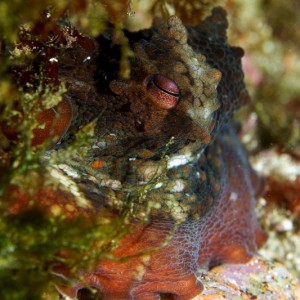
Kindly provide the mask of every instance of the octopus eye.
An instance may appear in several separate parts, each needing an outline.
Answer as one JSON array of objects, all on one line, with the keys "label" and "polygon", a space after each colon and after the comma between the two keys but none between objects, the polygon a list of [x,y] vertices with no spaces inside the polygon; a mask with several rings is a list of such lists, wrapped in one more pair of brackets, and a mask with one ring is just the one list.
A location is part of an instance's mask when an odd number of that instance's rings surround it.
[{"label": "octopus eye", "polygon": [[163,75],[158,74],[154,74],[150,79],[146,87],[151,100],[159,107],[163,109],[170,109],[176,106],[179,101],[179,88],[176,83],[167,77]]}]

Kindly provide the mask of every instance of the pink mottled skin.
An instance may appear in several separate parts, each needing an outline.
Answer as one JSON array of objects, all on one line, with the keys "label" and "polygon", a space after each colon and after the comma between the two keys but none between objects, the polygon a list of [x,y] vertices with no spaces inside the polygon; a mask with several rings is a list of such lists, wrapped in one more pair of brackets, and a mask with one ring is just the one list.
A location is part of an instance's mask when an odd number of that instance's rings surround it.
[{"label": "pink mottled skin", "polygon": [[[102,299],[156,300],[163,294],[173,295],[174,299],[187,300],[201,293],[203,287],[197,276],[211,267],[226,263],[245,263],[254,255],[264,239],[254,211],[255,201],[262,189],[261,179],[252,170],[246,153],[238,138],[232,118],[233,112],[249,100],[244,84],[241,66],[242,49],[228,45],[226,37],[227,19],[223,9],[217,8],[212,11],[212,15],[196,26],[184,26],[175,15],[165,22],[158,19],[151,29],[135,33],[127,33],[129,42],[135,53],[131,60],[131,79],[118,79],[120,48],[115,44],[109,29],[96,40],[81,35],[75,30],[69,30],[69,34],[76,36],[71,47],[57,53],[59,64],[58,78],[66,82],[67,91],[66,96],[71,101],[74,115],[69,132],[57,148],[68,146],[74,132],[92,120],[97,120],[96,133],[86,162],[68,162],[77,175],[74,180],[83,194],[94,205],[96,214],[103,207],[110,209],[115,215],[132,203],[132,230],[124,236],[113,253],[115,260],[101,259],[92,269],[79,271],[82,279],[70,287],[58,287],[60,292],[74,298],[80,289],[91,286],[100,291]],[[101,161],[96,170],[90,170],[91,161]],[[61,269],[53,271],[61,275],[66,273]]]}]

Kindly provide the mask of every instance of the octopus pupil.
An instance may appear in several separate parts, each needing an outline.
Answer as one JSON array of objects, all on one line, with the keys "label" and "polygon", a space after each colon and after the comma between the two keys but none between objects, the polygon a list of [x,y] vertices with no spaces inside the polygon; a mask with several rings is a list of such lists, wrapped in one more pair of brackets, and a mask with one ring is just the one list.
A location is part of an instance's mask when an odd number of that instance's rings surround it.
[{"label": "octopus pupil", "polygon": [[177,97],[180,95],[177,93],[173,93],[163,88],[159,85],[157,84],[155,79],[154,77],[152,81],[156,87],[166,93],[173,96]]}]

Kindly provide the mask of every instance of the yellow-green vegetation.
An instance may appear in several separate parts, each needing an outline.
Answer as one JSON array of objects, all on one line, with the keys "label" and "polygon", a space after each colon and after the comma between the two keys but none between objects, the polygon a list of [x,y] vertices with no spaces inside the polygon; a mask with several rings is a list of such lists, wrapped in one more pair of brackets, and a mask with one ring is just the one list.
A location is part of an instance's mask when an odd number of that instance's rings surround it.
[{"label": "yellow-green vegetation", "polygon": [[[50,271],[57,265],[63,264],[71,273],[75,275],[78,269],[83,268],[87,270],[95,266],[95,261],[102,257],[109,257],[110,249],[119,238],[125,229],[123,220],[117,218],[112,222],[102,216],[101,218],[77,218],[71,221],[65,220],[63,216],[52,218],[42,214],[40,211],[33,209],[14,217],[5,215],[1,210],[0,231],[0,285],[1,289],[0,293],[1,299],[41,299],[43,294],[48,293],[52,295],[49,299],[55,299],[54,278]],[[67,260],[62,257],[58,255],[60,252],[67,256]]]},{"label": "yellow-green vegetation", "polygon": [[254,103],[253,107],[259,119],[258,136],[259,143],[263,148],[267,148],[278,145],[284,149],[293,150],[300,142],[300,87],[298,83],[300,74],[300,64],[299,47],[300,41],[298,28],[299,24],[299,1],[291,1],[283,3],[277,0],[257,0],[249,2],[236,0],[229,7],[231,42],[244,48],[246,52],[245,62],[247,62],[246,81]]},{"label": "yellow-green vegetation", "polygon": [[[50,160],[44,156],[48,141],[38,146],[32,147],[33,128],[45,126],[38,123],[37,116],[41,110],[53,107],[62,100],[62,95],[66,91],[63,81],[59,87],[44,83],[45,75],[41,67],[36,69],[34,84],[18,85],[10,73],[12,69],[25,66],[30,70],[35,57],[30,47],[18,47],[20,31],[29,31],[40,22],[44,22],[48,19],[66,19],[78,26],[87,34],[96,36],[103,30],[108,19],[114,22],[117,34],[122,35],[122,16],[126,15],[128,4],[123,1],[114,1],[113,8],[104,1],[58,1],[54,0],[44,1],[1,1],[0,6],[0,123],[15,129],[18,136],[15,142],[8,139],[2,131],[0,135],[0,264],[0,299],[59,299],[54,286],[54,278],[51,271],[55,265],[62,264],[76,277],[77,270],[81,268],[88,269],[95,265],[95,261],[102,257],[111,257],[111,252],[123,235],[129,230],[127,217],[123,216],[112,218],[103,210],[100,215],[91,215],[88,219],[80,215],[75,218],[66,218],[63,213],[58,212],[50,214],[41,210],[38,206],[40,199],[35,194],[38,188],[45,187],[53,190],[60,185],[59,178],[52,176],[50,164],[59,163],[59,156],[55,156]],[[85,147],[92,137],[94,124],[91,123],[78,132],[75,142],[63,153],[66,160],[77,149],[75,154],[84,156],[86,152]],[[127,61],[130,52],[126,40],[123,36],[119,41],[123,48],[123,61],[120,74],[129,77],[129,65]],[[21,202],[19,206],[23,206],[22,197],[27,197],[24,209],[15,214],[13,210],[15,198],[11,196],[11,186],[18,193],[17,198]],[[82,206],[87,203],[75,203]]]},{"label": "yellow-green vegetation", "polygon": [[[95,266],[96,261],[103,257],[112,257],[111,252],[121,238],[129,229],[127,216],[121,216],[109,219],[108,212],[102,210],[100,215],[92,215],[88,218],[80,215],[73,219],[67,219],[59,209],[53,210],[50,215],[38,208],[38,201],[43,200],[35,197],[35,192],[42,186],[53,190],[61,188],[61,178],[54,176],[51,165],[60,162],[60,159],[68,160],[68,156],[73,156],[76,149],[76,155],[81,156],[86,154],[85,147],[92,137],[94,124],[89,124],[79,132],[75,141],[68,149],[62,151],[63,158],[55,154],[50,161],[43,156],[46,145],[33,149],[30,143],[32,136],[32,130],[36,121],[32,115],[28,120],[25,120],[21,132],[20,143],[12,148],[6,160],[4,149],[1,158],[5,163],[1,169],[1,183],[2,193],[0,205],[0,299],[41,299],[43,295],[47,295],[46,299],[55,299],[57,295],[54,286],[54,278],[51,271],[55,265],[62,264],[76,277],[77,270],[81,268],[87,270]],[[17,214],[11,213],[14,199],[10,199],[10,192],[9,187],[13,184],[20,190],[19,200],[21,201],[23,191],[29,198],[27,208]],[[86,208],[89,204],[84,197],[74,195],[75,203],[81,207]],[[69,192],[74,192],[69,184]],[[26,94],[20,93],[20,99]],[[31,98],[33,104],[35,98]]]},{"label": "yellow-green vegetation", "polygon": [[[56,1],[58,0],[49,0],[41,2],[37,0],[23,1],[17,0],[7,1],[5,0],[0,2],[0,36],[4,36],[8,40],[13,42],[17,41],[20,28],[23,27],[30,28],[42,20],[51,17],[55,19],[60,18],[69,18],[88,31],[92,34],[96,35],[103,29],[105,20],[107,15],[107,12],[103,5],[103,1],[78,1],[76,2],[68,0]],[[123,1],[114,1],[118,3]]]},{"label": "yellow-green vegetation", "polygon": [[[230,35],[231,43],[243,47],[246,53],[245,61],[247,65],[245,77],[253,102],[249,110],[254,111],[258,119],[255,129],[256,133],[251,137],[247,136],[245,140],[250,141],[250,148],[255,149],[256,154],[253,159],[255,168],[265,177],[277,180],[288,194],[291,187],[285,185],[287,178],[282,174],[289,174],[288,182],[296,189],[299,172],[297,165],[299,160],[300,130],[300,87],[299,83],[300,69],[300,57],[299,52],[300,38],[299,31],[300,19],[298,14],[300,3],[296,0],[284,2],[277,0],[256,0],[249,2],[241,0],[234,0],[229,10],[230,22]],[[262,199],[259,203],[259,214],[261,222],[269,237],[261,251],[262,255],[268,259],[281,262],[299,278],[299,223],[296,216],[299,209],[298,196],[294,199],[296,203],[293,212],[288,210],[288,204],[293,198],[292,193],[290,198],[283,195],[278,195],[278,203],[274,204],[271,196],[267,197],[269,203]],[[272,148],[276,150],[261,153],[257,151]],[[272,195],[274,187],[266,186],[266,196],[270,188]],[[282,160],[279,149],[285,153]]]},{"label": "yellow-green vegetation", "polygon": [[172,15],[177,15],[184,23],[189,24],[196,24],[203,20],[207,16],[209,15],[212,8],[217,5],[221,5],[225,2],[222,0],[198,0],[194,1],[188,0],[134,0],[136,1],[131,1],[130,6],[131,10],[124,22],[126,28],[132,31],[136,31],[140,29],[149,28],[151,25],[155,17],[161,17],[166,19]]},{"label": "yellow-green vegetation", "polygon": [[[32,41],[40,42],[31,31],[36,28],[50,32],[48,25],[53,26],[49,20],[66,20],[77,27],[86,35],[96,36],[103,30],[109,21],[115,26],[114,41],[121,46],[120,77],[130,77],[129,59],[132,54],[123,30],[129,7],[129,1],[95,1],[89,0],[77,2],[49,0],[42,3],[36,0],[30,1],[30,10],[27,2],[15,0],[0,2],[0,60],[0,126],[0,299],[59,299],[55,287],[60,279],[52,274],[56,266],[61,266],[70,273],[72,278],[78,278],[78,270],[84,267],[86,271],[95,267],[97,261],[103,257],[113,259],[112,252],[122,237],[130,231],[130,219],[137,216],[145,222],[150,207],[145,207],[145,212],[135,210],[133,202],[140,204],[151,190],[163,179],[164,175],[156,172],[147,184],[141,188],[127,191],[130,199],[122,205],[119,214],[113,215],[103,207],[96,213],[85,213],[92,208],[88,198],[78,187],[75,177],[65,175],[77,160],[85,163],[80,166],[74,165],[74,169],[84,178],[92,178],[93,169],[88,164],[92,162],[88,152],[95,138],[94,133],[95,122],[91,122],[77,132],[73,142],[68,142],[68,146],[60,149],[48,151],[50,140],[36,146],[31,145],[34,138],[34,129],[45,127],[37,119],[42,110],[54,107],[62,101],[66,88],[64,81],[58,85],[48,82],[47,66],[36,66],[38,54],[33,51],[34,47],[23,42],[24,35],[33,35],[25,42]],[[59,205],[51,204],[43,206],[45,191],[52,193],[58,192],[67,193],[72,199],[72,204],[64,206],[70,214],[78,206],[82,211],[74,217],[67,215]],[[14,70],[31,76],[24,84],[13,76]],[[10,139],[2,128],[6,126],[15,133],[16,138]],[[56,47],[65,47],[55,43],[55,36],[48,41]],[[165,245],[171,237],[171,233],[161,245]],[[167,157],[164,151],[163,159],[167,165]]]},{"label": "yellow-green vegetation", "polygon": [[[166,18],[171,15],[175,15],[179,16],[183,23],[193,24],[197,24],[207,16],[210,12],[212,7],[220,3],[220,0],[198,0],[194,1],[184,0],[156,0],[153,4],[153,13],[161,15]],[[145,1],[140,1],[143,2]]]}]

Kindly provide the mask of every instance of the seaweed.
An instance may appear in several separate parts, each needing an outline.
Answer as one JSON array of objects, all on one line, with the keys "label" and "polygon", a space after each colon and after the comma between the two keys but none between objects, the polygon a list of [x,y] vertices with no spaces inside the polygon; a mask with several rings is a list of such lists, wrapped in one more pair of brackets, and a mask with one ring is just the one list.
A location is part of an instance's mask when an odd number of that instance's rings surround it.
[{"label": "seaweed", "polygon": [[[102,210],[100,214],[91,214],[89,218],[80,213],[73,215],[73,210],[76,205],[81,205],[88,209],[88,204],[83,194],[75,199],[74,208],[70,204],[65,211],[55,204],[43,207],[45,193],[54,193],[61,188],[61,176],[54,177],[54,165],[58,164],[62,156],[55,155],[50,160],[47,155],[51,141],[47,140],[40,145],[33,145],[34,133],[35,128],[42,128],[46,125],[38,121],[38,116],[41,111],[54,107],[61,102],[66,89],[63,81],[59,83],[48,74],[47,65],[40,60],[36,45],[46,39],[59,50],[65,45],[56,44],[56,37],[50,34],[57,22],[73,23],[90,35],[97,36],[107,25],[109,20],[115,22],[116,32],[122,33],[122,22],[120,18],[127,12],[128,4],[115,8],[118,2],[114,1],[113,7],[104,1],[59,1],[51,0],[43,2],[33,1],[1,1],[0,6],[0,40],[0,122],[1,126],[0,141],[0,299],[52,299],[59,297],[54,287],[58,280],[53,275],[55,269],[63,264],[65,269],[76,276],[77,270],[84,267],[88,269],[101,257],[110,257],[112,250],[121,238],[130,228],[127,217],[121,215],[112,218],[107,210]],[[64,159],[74,154],[74,148],[78,156],[85,155],[86,146],[93,136],[94,123],[90,123],[79,131],[74,142],[68,149],[60,152]],[[123,48],[123,61],[120,73],[129,75],[127,59],[129,48],[124,37],[119,40]],[[65,213],[69,208],[69,214]]]}]

